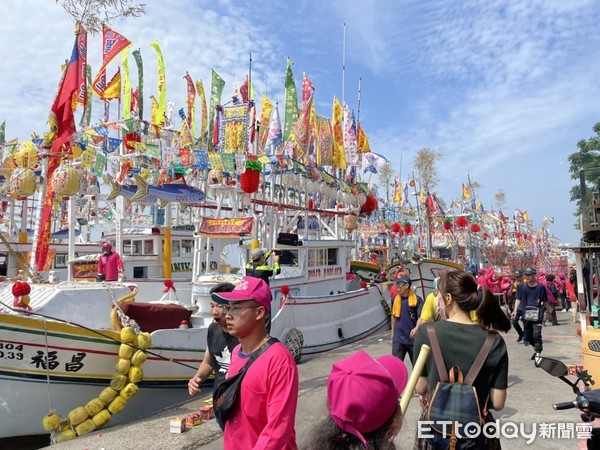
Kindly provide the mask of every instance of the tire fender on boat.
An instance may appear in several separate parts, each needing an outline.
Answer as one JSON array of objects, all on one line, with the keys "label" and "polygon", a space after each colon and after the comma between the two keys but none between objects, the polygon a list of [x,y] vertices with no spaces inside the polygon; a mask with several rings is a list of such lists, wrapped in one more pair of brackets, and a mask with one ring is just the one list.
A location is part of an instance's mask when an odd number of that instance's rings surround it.
[{"label": "tire fender on boat", "polygon": [[285,341],[285,345],[291,353],[294,360],[297,364],[301,361],[302,355],[302,350],[304,343],[304,338],[302,333],[299,329],[295,328],[290,328],[287,334]]}]

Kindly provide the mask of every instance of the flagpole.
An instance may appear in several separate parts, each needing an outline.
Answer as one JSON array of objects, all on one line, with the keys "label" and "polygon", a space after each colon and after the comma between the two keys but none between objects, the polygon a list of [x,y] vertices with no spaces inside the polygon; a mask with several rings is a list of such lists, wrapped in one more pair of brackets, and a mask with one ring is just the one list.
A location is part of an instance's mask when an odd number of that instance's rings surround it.
[{"label": "flagpole", "polygon": [[[357,111],[356,123],[357,141],[357,145],[358,143],[359,132],[360,126],[360,109],[361,101],[362,77],[359,78],[358,88]],[[359,168],[362,168],[362,153],[360,147],[358,150],[359,154],[359,158],[358,165]],[[358,178],[358,174],[360,174],[360,169],[358,169],[357,180]]]},{"label": "flagpole", "polygon": [[346,48],[346,24],[344,21],[343,28],[343,41],[342,62],[342,106],[344,105],[345,97],[345,70]]}]

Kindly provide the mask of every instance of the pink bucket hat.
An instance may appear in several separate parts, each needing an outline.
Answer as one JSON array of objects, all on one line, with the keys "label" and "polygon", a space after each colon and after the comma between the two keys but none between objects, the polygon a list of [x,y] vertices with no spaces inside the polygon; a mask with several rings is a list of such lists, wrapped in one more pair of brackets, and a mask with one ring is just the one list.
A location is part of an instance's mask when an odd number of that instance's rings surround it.
[{"label": "pink bucket hat", "polygon": [[266,282],[259,278],[246,276],[241,279],[239,284],[230,292],[216,292],[211,294],[211,299],[220,304],[225,304],[231,301],[246,301],[253,300],[270,311],[272,294],[270,289]]},{"label": "pink bucket hat", "polygon": [[367,443],[363,435],[378,429],[386,423],[399,407],[398,400],[407,383],[408,377],[408,370],[400,359],[392,355],[388,355],[375,359],[364,351],[360,350],[349,357],[334,363],[327,384],[327,398],[330,412],[334,421],[339,428],[357,437],[367,448]]}]

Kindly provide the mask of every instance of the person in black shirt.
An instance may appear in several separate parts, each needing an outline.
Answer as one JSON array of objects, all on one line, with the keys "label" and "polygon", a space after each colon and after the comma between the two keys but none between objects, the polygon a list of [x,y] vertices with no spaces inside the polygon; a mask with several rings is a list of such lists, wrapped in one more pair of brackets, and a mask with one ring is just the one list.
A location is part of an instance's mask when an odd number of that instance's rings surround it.
[{"label": "person in black shirt", "polygon": [[[226,378],[227,373],[229,366],[231,354],[234,348],[238,343],[238,339],[226,332],[224,328],[226,324],[223,306],[211,300],[210,305],[213,321],[209,326],[207,336],[207,346],[204,357],[196,373],[188,382],[188,391],[191,396],[197,395],[201,390],[200,385],[204,381],[214,372],[215,376],[213,385],[216,386]],[[234,289],[235,285],[228,283],[221,283],[213,288],[209,293],[218,292],[230,292]]]},{"label": "person in black shirt", "polygon": [[[267,252],[265,249],[254,249],[251,254],[251,262],[246,265],[245,270],[245,275],[263,279],[269,286],[270,282],[269,279],[271,276],[279,274],[281,271],[279,264],[279,250],[275,248]],[[271,268],[267,263],[267,259],[273,254],[273,267]]]}]

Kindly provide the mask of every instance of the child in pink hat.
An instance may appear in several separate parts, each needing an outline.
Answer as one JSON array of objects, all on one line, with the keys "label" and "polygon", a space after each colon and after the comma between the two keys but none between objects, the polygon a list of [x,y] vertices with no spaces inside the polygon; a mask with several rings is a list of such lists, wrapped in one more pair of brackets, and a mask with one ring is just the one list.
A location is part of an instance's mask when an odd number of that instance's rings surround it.
[{"label": "child in pink hat", "polygon": [[399,398],[407,383],[408,377],[407,368],[401,360],[391,355],[387,355],[375,359],[362,350],[335,363],[329,376],[327,384],[327,402],[330,414],[315,428],[308,441],[306,448],[310,450],[363,448],[368,449],[376,448],[390,450],[396,449],[391,439],[400,431],[402,420]]}]

